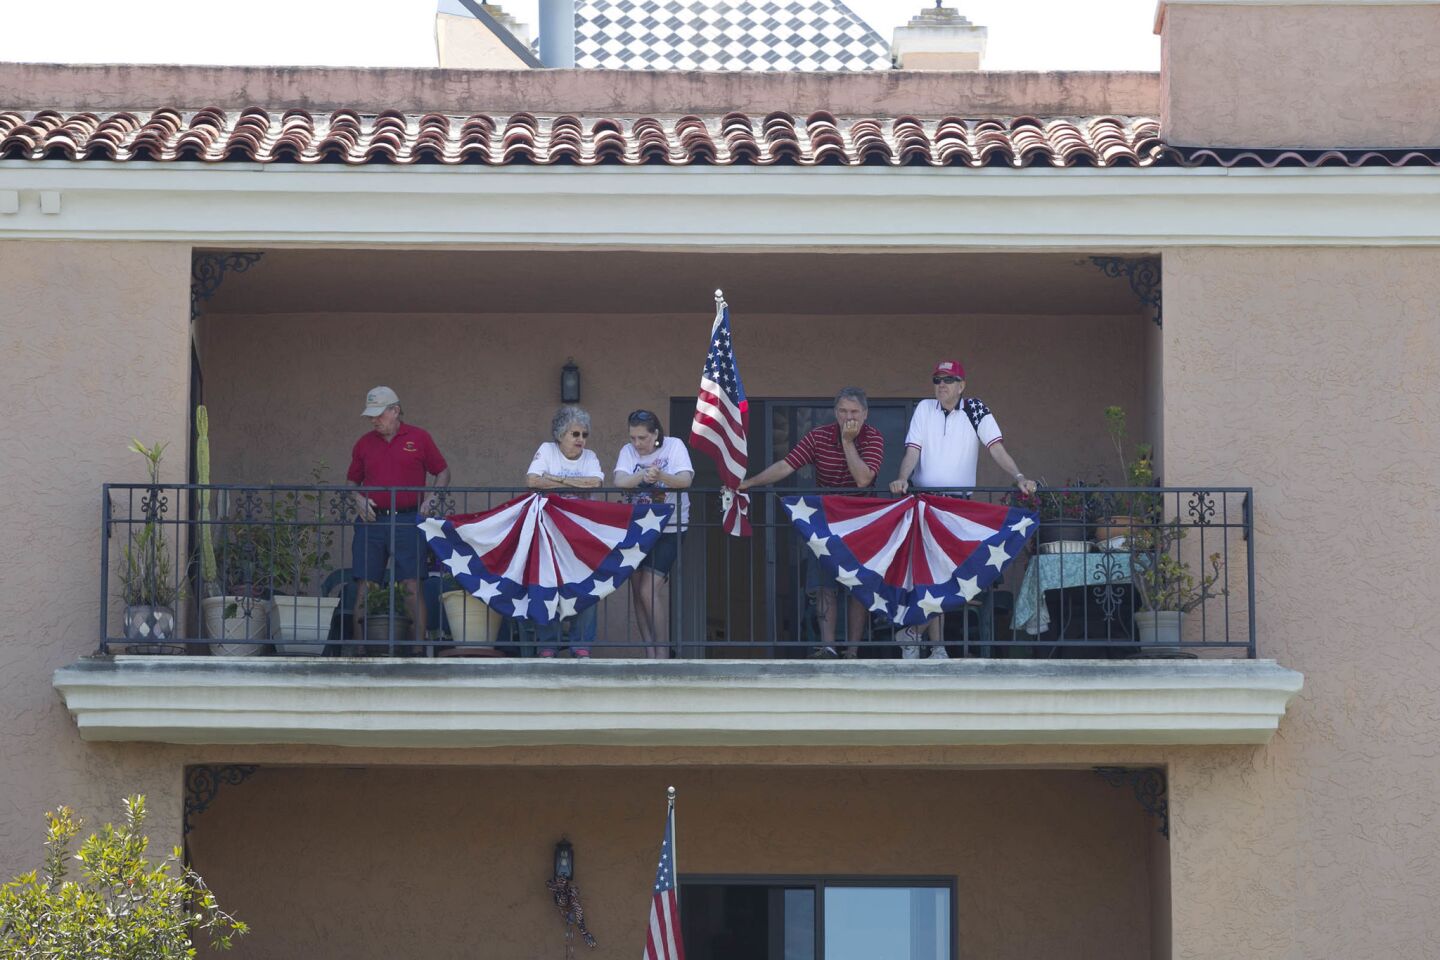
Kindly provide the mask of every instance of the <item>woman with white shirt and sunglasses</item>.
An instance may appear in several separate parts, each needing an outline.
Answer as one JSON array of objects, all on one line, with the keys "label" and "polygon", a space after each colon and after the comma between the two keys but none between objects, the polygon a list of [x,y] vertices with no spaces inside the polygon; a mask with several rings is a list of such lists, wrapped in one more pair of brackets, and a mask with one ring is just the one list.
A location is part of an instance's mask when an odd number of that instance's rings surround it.
[{"label": "woman with white shirt and sunglasses", "polygon": [[[567,405],[558,409],[552,419],[551,429],[554,440],[541,443],[527,471],[526,486],[535,491],[555,491],[558,495],[586,496],[582,493],[565,494],[567,490],[583,491],[601,486],[605,477],[596,453],[587,449],[591,428],[591,416],[581,407]],[[571,624],[569,645],[574,658],[588,658],[596,635],[597,609],[592,605],[577,613]],[[537,626],[538,653],[543,659],[556,657],[562,630],[562,622],[555,621]]]}]

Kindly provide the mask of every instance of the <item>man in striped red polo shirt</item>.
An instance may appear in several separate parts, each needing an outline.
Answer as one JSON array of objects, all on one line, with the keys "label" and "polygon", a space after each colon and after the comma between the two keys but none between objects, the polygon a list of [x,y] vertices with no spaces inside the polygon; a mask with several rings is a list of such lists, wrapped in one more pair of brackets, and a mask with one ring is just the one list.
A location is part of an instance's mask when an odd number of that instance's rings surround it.
[{"label": "man in striped red polo shirt", "polygon": [[[783,460],[777,461],[755,476],[740,482],[739,490],[774,485],[809,464],[814,466],[816,487],[842,489],[864,489],[873,484],[883,460],[884,440],[880,432],[865,422],[868,415],[868,399],[865,391],[855,386],[840,389],[835,401],[835,422],[811,429]],[[832,658],[837,656],[835,641],[839,586],[808,551],[804,551],[806,589],[818,606],[822,646],[810,656]],[[843,652],[848,659],[856,656],[856,642],[864,633],[868,616],[864,606],[852,596],[849,600],[847,642]]]}]

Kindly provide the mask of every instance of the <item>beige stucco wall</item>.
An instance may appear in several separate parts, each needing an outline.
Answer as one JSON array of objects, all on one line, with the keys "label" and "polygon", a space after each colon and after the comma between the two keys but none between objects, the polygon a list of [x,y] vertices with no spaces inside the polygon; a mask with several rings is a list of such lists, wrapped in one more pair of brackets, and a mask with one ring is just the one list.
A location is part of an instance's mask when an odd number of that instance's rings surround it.
[{"label": "beige stucco wall", "polygon": [[640,954],[668,784],[679,789],[677,849],[681,874],[952,876],[957,882],[960,958],[975,960],[1063,956],[1071,960],[1149,958],[1150,848],[1157,828],[1128,790],[1112,788],[1088,771],[952,771],[656,767],[602,769],[369,769],[264,768],[245,784],[223,791],[190,836],[193,859],[223,902],[257,931],[235,955],[244,958],[390,956],[422,943],[426,958],[557,956],[563,951],[562,926],[543,884],[550,874],[553,844],[564,835],[575,845],[577,872],[588,922],[601,946],[584,954],[602,960]]},{"label": "beige stucco wall", "polygon": [[131,437],[171,443],[161,479],[184,481],[188,383],[188,246],[178,244],[0,242],[0,376],[6,391],[5,445],[0,464],[0,596],[0,874],[38,865],[44,810],[69,802],[91,819],[119,817],[122,794],[151,793],[152,832],[162,846],[179,840],[180,770],[153,747],[83,745],[49,678],[54,669],[95,651],[97,644],[101,485],[105,480],[143,482],[143,460],[126,449]]},{"label": "beige stucco wall", "polygon": [[1168,252],[1165,261],[1165,412],[1167,464],[1173,474],[1236,477],[1256,486],[1257,604],[1261,653],[1306,674],[1306,687],[1268,748],[1183,757],[1171,770],[1174,835],[1173,913],[1178,957],[1427,957],[1440,937],[1432,895],[1440,886],[1440,836],[1430,827],[1440,815],[1440,729],[1432,706],[1440,699],[1440,657],[1432,633],[1440,613],[1440,573],[1433,559],[1440,532],[1436,519],[1440,348],[1433,306],[1440,301],[1440,252],[1416,250],[1194,250]]},{"label": "beige stucco wall", "polygon": [[471,69],[522,69],[527,65],[491,30],[475,18],[468,16],[463,17],[437,12],[435,26],[439,65],[444,68]]},{"label": "beige stucco wall", "polygon": [[1177,145],[1273,147],[1396,147],[1433,146],[1440,142],[1440,119],[1433,107],[1440,85],[1440,5],[1383,3],[1262,5],[1173,3],[1166,7],[1162,33],[1162,137]]},{"label": "beige stucco wall", "polygon": [[273,111],[294,107],[321,111],[344,107],[369,113],[390,109],[468,114],[472,112],[603,115],[664,114],[789,111],[802,116],[821,109],[845,116],[949,115],[1155,115],[1159,108],[1159,77],[1156,73],[1127,71],[995,72],[858,71],[849,73],[736,71],[732,72],[567,69],[470,71],[402,68],[186,66],[118,64],[18,64],[0,63],[0,91],[7,109],[80,108],[91,110],[151,109],[158,106],[244,108],[259,104]]},{"label": "beige stucco wall", "polygon": [[[626,437],[625,414],[646,406],[668,421],[670,397],[694,397],[710,321],[709,316],[385,315],[374,314],[228,316],[203,317],[206,398],[211,416],[213,475],[217,482],[301,481],[316,457],[328,461],[332,482],[342,482],[352,444],[369,425],[359,415],[366,389],[385,382],[400,394],[409,421],[430,429],[450,462],[456,485],[518,485],[558,403],[559,368],[573,355],[582,372],[584,404],[595,418],[591,445],[609,472]],[[843,384],[861,385],[876,399],[933,396],[929,378],[936,359],[958,355],[968,368],[967,392],[987,401],[1005,432],[1007,447],[1027,474],[1058,484],[1073,474],[1116,476],[1101,410],[1114,402],[1129,409],[1134,437],[1147,437],[1147,325],[1138,314],[1124,317],[984,317],[735,316],[732,320],[742,374],[751,397],[830,397]],[[1007,478],[985,457],[979,482],[1004,484]]]}]

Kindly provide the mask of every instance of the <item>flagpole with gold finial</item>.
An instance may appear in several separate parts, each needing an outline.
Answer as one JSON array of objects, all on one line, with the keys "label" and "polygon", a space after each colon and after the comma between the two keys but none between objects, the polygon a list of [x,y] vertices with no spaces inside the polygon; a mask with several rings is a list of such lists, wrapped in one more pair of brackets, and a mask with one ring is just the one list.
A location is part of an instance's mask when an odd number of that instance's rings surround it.
[{"label": "flagpole with gold finial", "polygon": [[674,891],[676,900],[677,920],[680,901],[680,892],[678,864],[678,838],[675,826],[675,807],[677,792],[675,787],[672,785],[667,787],[667,799],[668,803],[667,816],[669,823],[671,838],[672,871],[674,879]]}]

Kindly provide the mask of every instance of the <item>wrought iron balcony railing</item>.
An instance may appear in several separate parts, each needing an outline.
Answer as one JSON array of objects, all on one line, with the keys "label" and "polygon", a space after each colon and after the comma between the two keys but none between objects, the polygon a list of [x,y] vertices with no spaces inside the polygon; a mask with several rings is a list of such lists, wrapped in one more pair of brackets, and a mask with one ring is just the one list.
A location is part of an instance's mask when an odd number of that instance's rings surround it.
[{"label": "wrought iron balcony railing", "polygon": [[[598,604],[593,642],[574,635],[574,619],[559,641],[539,635],[532,623],[504,618],[458,588],[442,565],[428,556],[413,603],[403,581],[358,588],[351,561],[357,526],[356,487],[108,484],[103,489],[100,652],[339,656],[534,655],[582,646],[595,656],[718,658],[793,658],[831,654],[878,658],[902,656],[897,628],[880,614],[857,611],[855,637],[845,596],[807,586],[807,553],[781,503],[781,495],[834,493],[799,487],[752,492],[752,538],[725,535],[718,490],[691,489],[691,513],[667,584],[654,577],[648,593],[627,584]],[[1244,488],[1086,488],[1045,489],[1026,506],[1041,515],[1037,534],[1000,581],[942,620],[937,644],[951,657],[1107,658],[1208,655],[1256,657],[1251,490]],[[436,491],[435,514],[467,514],[487,510],[528,491],[518,488],[457,487]],[[373,521],[391,548],[415,528],[392,515]],[[951,492],[985,501],[1015,503],[1014,489],[975,488]],[[835,640],[824,643],[825,605],[838,596]],[[625,491],[601,488],[590,496],[618,500]]]}]

